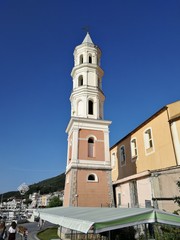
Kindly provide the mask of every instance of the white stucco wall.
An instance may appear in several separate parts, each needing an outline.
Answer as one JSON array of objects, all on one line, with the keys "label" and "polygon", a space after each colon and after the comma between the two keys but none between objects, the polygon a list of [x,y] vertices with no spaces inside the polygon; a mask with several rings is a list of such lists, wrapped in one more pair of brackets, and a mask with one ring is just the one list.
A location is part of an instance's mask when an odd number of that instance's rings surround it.
[{"label": "white stucco wall", "polygon": [[[151,181],[150,178],[146,178],[142,179],[139,179],[137,182],[138,195],[139,207],[145,207],[145,200],[150,200],[152,199],[151,185]],[[152,201],[151,201],[151,205],[153,205]]]}]

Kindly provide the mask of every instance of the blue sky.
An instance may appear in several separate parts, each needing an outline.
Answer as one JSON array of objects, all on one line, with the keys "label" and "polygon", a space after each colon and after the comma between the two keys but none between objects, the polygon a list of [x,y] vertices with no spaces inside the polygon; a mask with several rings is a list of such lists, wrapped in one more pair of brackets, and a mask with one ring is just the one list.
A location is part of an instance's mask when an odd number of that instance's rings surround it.
[{"label": "blue sky", "polygon": [[66,170],[67,136],[65,130],[70,119],[70,103],[69,99],[72,88],[72,80],[70,73],[73,67],[73,49],[82,42],[86,34],[83,30],[83,26],[89,26],[89,31],[93,42],[101,48],[102,52],[101,66],[105,73],[103,80],[103,90],[106,97],[105,106],[105,120],[111,120],[110,133],[110,147],[165,105],[180,99],[180,1],[152,0],[113,0],[109,1],[95,0],[87,1],[75,0],[0,0],[0,164],[0,193],[16,190],[20,184],[25,183],[29,185],[51,177],[57,176]]}]

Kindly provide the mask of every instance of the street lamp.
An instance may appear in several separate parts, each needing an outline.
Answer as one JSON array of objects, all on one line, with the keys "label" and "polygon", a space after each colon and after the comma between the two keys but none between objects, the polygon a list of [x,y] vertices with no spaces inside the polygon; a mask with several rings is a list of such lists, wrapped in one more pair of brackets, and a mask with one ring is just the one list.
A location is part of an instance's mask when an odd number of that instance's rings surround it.
[{"label": "street lamp", "polygon": [[17,188],[21,195],[21,200],[20,207],[20,211],[21,213],[22,205],[22,196],[26,194],[25,193],[29,190],[28,184],[27,186],[25,183],[23,183]]}]

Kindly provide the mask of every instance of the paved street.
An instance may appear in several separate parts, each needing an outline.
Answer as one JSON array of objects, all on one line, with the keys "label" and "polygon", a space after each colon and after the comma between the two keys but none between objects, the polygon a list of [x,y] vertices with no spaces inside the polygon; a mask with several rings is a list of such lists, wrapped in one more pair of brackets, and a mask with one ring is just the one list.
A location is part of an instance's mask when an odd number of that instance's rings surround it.
[{"label": "paved street", "polygon": [[[30,223],[18,224],[21,225],[27,228],[28,230],[28,235],[27,240],[37,240],[38,238],[36,237],[37,233],[43,229],[45,229],[49,227],[53,226],[55,225],[48,222],[45,222],[45,223],[42,229],[40,230],[38,226],[38,223],[36,222],[31,222],[33,223]],[[16,240],[24,240],[22,236],[21,235],[17,233],[16,238]]]}]

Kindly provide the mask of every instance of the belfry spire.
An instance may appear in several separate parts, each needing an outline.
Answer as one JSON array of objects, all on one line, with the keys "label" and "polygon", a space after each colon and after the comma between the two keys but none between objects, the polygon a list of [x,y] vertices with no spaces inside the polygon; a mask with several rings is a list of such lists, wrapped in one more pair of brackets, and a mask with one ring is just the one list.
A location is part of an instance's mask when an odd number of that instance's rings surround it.
[{"label": "belfry spire", "polygon": [[93,44],[92,40],[89,33],[87,31],[87,33],[82,43],[89,43]]}]

